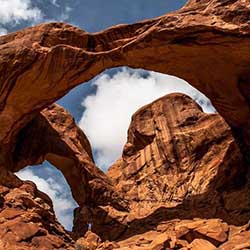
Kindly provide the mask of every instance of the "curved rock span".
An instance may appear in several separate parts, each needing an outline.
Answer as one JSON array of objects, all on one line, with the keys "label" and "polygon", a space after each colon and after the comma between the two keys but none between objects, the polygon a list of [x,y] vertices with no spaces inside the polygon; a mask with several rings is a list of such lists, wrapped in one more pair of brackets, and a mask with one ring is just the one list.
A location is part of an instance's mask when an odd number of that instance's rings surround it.
[{"label": "curved rock span", "polygon": [[250,9],[248,1],[242,0],[211,0],[201,1],[191,0],[181,10],[161,17],[130,25],[119,25],[98,33],[91,34],[64,23],[49,23],[36,26],[0,37],[0,122],[1,126],[0,137],[1,151],[5,151],[5,158],[10,161],[11,157],[6,153],[13,144],[18,131],[40,111],[68,92],[73,87],[92,78],[107,68],[125,65],[135,68],[142,68],[170,74],[183,78],[207,95],[211,100],[218,111],[231,126],[245,128],[244,134],[248,134],[249,114],[249,107],[248,84],[250,77],[249,67],[250,61],[250,38],[249,15]]},{"label": "curved rock span", "polygon": [[[246,0],[191,0],[177,12],[134,24],[115,26],[101,32],[92,34],[65,23],[46,23],[0,37],[0,236],[0,249],[59,249],[63,247],[68,250],[76,247],[74,240],[81,237],[77,242],[79,248],[93,247],[90,243],[95,241],[95,248],[106,249],[177,249],[213,249],[218,246],[222,249],[243,249],[248,247],[249,231],[248,221],[250,217],[248,199],[249,188],[250,136],[249,106],[250,94],[250,3]],[[128,134],[128,141],[124,148],[122,158],[113,165],[106,176],[94,164],[89,142],[84,134],[77,126],[71,116],[54,102],[75,86],[91,79],[106,69],[122,65],[156,71],[181,77],[208,96],[220,114],[207,115],[188,97],[178,94],[165,97],[141,109],[134,115]],[[75,212],[74,233],[67,233],[56,220],[50,199],[36,189],[32,183],[19,180],[13,173],[31,164],[38,164],[47,159],[63,173],[71,188],[73,196],[79,205]],[[93,224],[93,231],[99,236],[86,232],[89,223]],[[107,239],[114,242],[102,242]]]}]

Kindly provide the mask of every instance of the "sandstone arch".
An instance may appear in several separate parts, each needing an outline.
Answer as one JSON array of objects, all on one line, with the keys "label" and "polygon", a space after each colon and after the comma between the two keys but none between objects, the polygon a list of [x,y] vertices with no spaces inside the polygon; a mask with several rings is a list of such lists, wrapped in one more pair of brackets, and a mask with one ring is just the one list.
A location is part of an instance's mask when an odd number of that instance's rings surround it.
[{"label": "sandstone arch", "polygon": [[135,68],[142,68],[175,75],[184,79],[207,95],[220,113],[232,127],[242,129],[244,135],[248,135],[249,119],[248,90],[250,55],[250,31],[248,21],[250,9],[248,2],[243,0],[233,1],[211,0],[203,1],[191,0],[180,11],[153,19],[130,25],[119,25],[98,33],[91,34],[64,23],[53,23],[43,24],[10,34],[0,38],[0,111],[0,121],[1,127],[0,134],[1,154],[3,155],[2,164],[7,161],[9,166],[13,165],[11,152],[17,134],[30,120],[44,108],[65,94],[73,87],[94,77],[105,69],[118,66],[125,65]]},{"label": "sandstone arch", "polygon": [[33,165],[40,164],[46,160],[62,172],[70,187],[74,198],[80,207],[88,204],[89,206],[100,205],[107,205],[111,203],[118,205],[118,209],[127,207],[125,202],[123,202],[113,189],[111,182],[103,172],[95,166],[92,154],[91,147],[87,138],[80,128],[76,125],[74,120],[70,114],[58,105],[54,104],[44,110],[26,126],[20,132],[17,137],[17,141],[13,155],[13,159],[14,167],[9,171],[16,172],[29,165]]},{"label": "sandstone arch", "polygon": [[[65,23],[53,23],[43,24],[0,37],[0,169],[1,173],[0,184],[0,205],[5,213],[11,213],[8,208],[16,208],[21,205],[33,215],[30,222],[44,222],[48,224],[29,229],[33,232],[20,236],[24,244],[32,239],[31,248],[34,239],[42,244],[46,243],[44,234],[50,233],[49,223],[54,221],[53,210],[50,205],[46,214],[43,208],[50,204],[50,200],[42,194],[38,192],[33,184],[20,181],[12,173],[28,164],[34,164],[48,159],[64,173],[74,191],[74,197],[81,206],[87,201],[98,203],[94,205],[108,204],[110,199],[117,200],[117,206],[125,207],[106,177],[94,165],[86,142],[80,143],[71,136],[69,131],[52,126],[52,132],[60,134],[60,139],[56,138],[48,148],[38,147],[35,155],[27,146],[29,138],[21,136],[32,131],[33,126],[52,117],[52,121],[56,116],[50,116],[50,109],[61,109],[56,106],[48,106],[75,86],[92,78],[107,68],[125,65],[135,68],[142,68],[170,74],[183,78],[208,96],[216,108],[241,139],[241,149],[244,153],[245,147],[249,145],[249,124],[250,40],[250,30],[249,26],[250,6],[246,0],[191,0],[181,10],[164,16],[130,25],[119,25],[98,33],[91,34]],[[242,203],[238,213],[247,211],[246,216],[249,210],[244,198],[250,188],[244,185],[242,190],[227,194],[229,206],[237,198]],[[71,245],[71,240],[57,224],[48,244],[55,244],[55,236],[63,237],[55,248],[59,248],[66,242]],[[84,173],[85,178],[76,175],[80,188],[69,181],[75,177],[74,172],[68,173],[66,165],[79,173]],[[21,214],[12,225],[27,228],[22,218],[29,218]],[[13,249],[13,244],[9,235],[5,235],[4,249]],[[43,128],[48,132],[45,137],[36,137],[42,141],[51,133],[51,124],[48,119]],[[63,138],[64,133],[73,140],[68,141]],[[87,229],[75,228],[80,233]],[[94,174],[89,171],[89,167],[94,170]],[[44,219],[50,215],[48,223]],[[6,221],[3,225],[3,232],[6,227]],[[100,190],[105,193],[98,196]],[[81,210],[78,215],[80,223]],[[75,136],[81,135],[76,131]],[[82,196],[78,197],[78,190]],[[95,194],[97,199],[93,200]],[[37,214],[31,213],[35,210]],[[22,234],[22,230],[17,231]]]}]

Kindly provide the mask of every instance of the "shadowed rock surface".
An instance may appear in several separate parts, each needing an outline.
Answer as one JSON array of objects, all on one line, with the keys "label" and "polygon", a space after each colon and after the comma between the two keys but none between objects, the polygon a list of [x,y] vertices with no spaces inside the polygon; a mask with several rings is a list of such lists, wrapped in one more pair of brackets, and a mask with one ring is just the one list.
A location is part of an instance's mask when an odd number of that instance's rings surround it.
[{"label": "shadowed rock surface", "polygon": [[[130,212],[119,212],[111,206],[105,206],[93,208],[83,208],[76,213],[75,224],[87,217],[92,223],[92,231],[104,240],[112,241],[114,245],[112,249],[134,249],[138,250],[155,249],[215,249],[219,247],[223,249],[232,249],[243,242],[236,240],[243,238],[244,246],[248,243],[250,205],[247,198],[249,191],[249,179],[246,173],[241,152],[233,136],[230,128],[219,114],[204,114],[199,105],[188,96],[181,94],[169,94],[141,108],[133,115],[128,132],[128,139],[123,151],[123,155],[114,165],[109,168],[107,175],[112,179],[117,191],[129,201],[130,207]],[[99,249],[106,249],[104,244],[99,244]]]},{"label": "shadowed rock surface", "polygon": [[217,110],[234,129],[240,128],[244,139],[249,133],[249,107],[248,84],[250,77],[249,67],[250,61],[250,40],[249,15],[250,11],[249,2],[245,0],[210,0],[203,1],[191,0],[180,11],[149,20],[130,25],[119,25],[98,33],[91,34],[64,23],[52,23],[42,24],[0,37],[0,122],[1,126],[0,135],[0,142],[3,160],[12,164],[9,153],[19,131],[40,111],[68,92],[73,87],[94,77],[105,69],[122,65],[156,71],[174,75],[184,79],[207,95]]},{"label": "shadowed rock surface", "polygon": [[[13,155],[14,168],[10,170],[15,172],[29,165],[35,165],[40,164],[44,161],[47,160],[61,171],[66,179],[71,188],[72,194],[74,198],[80,206],[86,204],[92,205],[96,204],[100,205],[115,204],[119,207],[119,202],[125,206],[125,202],[119,200],[119,197],[112,188],[112,185],[109,179],[100,169],[95,166],[89,141],[83,132],[76,124],[74,120],[70,114],[57,104],[53,104],[44,110],[26,126],[20,132],[17,137],[17,141]],[[124,206],[120,205],[121,209]]]},{"label": "shadowed rock surface", "polygon": [[[42,24],[0,37],[0,185],[1,189],[0,204],[0,249],[39,249],[80,248],[157,250],[162,249],[215,249],[219,247],[223,250],[249,249],[249,220],[250,216],[249,191],[249,156],[250,134],[249,107],[250,93],[249,89],[250,75],[250,3],[246,0],[190,0],[181,10],[160,17],[129,25],[118,25],[98,33],[91,34],[65,23],[52,23]],[[122,158],[109,170],[108,177],[94,165],[90,145],[85,135],[78,128],[69,114],[53,103],[78,84],[89,80],[106,69],[122,65],[156,71],[181,77],[208,96],[219,113],[212,115],[203,114],[200,107],[189,98],[179,94],[167,96],[141,109],[133,116]],[[79,206],[75,211],[73,235],[69,236],[56,220],[50,199],[36,189],[32,183],[19,180],[13,173],[30,164],[37,164],[48,160],[63,173]],[[93,224],[93,231],[99,236],[86,232],[88,223]],[[76,245],[72,238],[78,239]]]}]

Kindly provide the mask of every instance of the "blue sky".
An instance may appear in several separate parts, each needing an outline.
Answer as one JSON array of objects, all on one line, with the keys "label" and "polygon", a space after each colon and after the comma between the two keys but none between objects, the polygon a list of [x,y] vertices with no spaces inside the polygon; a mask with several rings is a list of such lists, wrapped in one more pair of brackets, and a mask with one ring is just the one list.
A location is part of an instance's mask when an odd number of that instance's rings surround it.
[{"label": "blue sky", "polygon": [[[178,91],[187,93],[193,97],[209,111],[214,111],[208,100],[181,80],[160,74],[140,70],[134,71],[124,68],[107,70],[105,73],[89,82],[75,88],[58,102],[70,112],[89,137],[98,165],[105,169],[119,156],[126,138],[126,132],[130,119],[131,114],[138,108],[164,94]],[[141,20],[158,16],[180,8],[185,4],[186,0],[171,1],[167,0],[86,0],[8,0],[0,0],[0,34],[11,32],[37,23],[51,21],[63,21],[68,22],[90,32],[96,32],[116,24],[125,23],[132,23]],[[70,230],[72,223],[72,210],[77,206],[72,199],[69,188],[60,172],[45,162],[40,166],[26,168],[18,174],[21,178],[33,180],[41,190],[47,192],[53,200],[57,216],[66,228]],[[112,96],[117,101],[117,110],[113,108]],[[114,91],[109,91],[111,86]]]}]

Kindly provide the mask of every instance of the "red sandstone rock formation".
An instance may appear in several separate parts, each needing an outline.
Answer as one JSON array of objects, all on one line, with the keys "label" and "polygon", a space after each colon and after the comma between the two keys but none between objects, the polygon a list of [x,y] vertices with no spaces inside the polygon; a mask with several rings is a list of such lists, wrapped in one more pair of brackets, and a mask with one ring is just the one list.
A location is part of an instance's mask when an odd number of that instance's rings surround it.
[{"label": "red sandstone rock formation", "polygon": [[124,65],[136,68],[142,68],[179,76],[206,94],[211,100],[218,111],[231,126],[244,129],[243,133],[248,135],[249,119],[249,99],[248,92],[250,53],[249,3],[245,0],[208,0],[202,1],[190,0],[186,6],[177,12],[135,24],[129,25],[119,25],[99,33],[91,34],[64,23],[53,23],[43,24],[0,37],[0,111],[0,122],[1,126],[0,135],[1,152],[4,156],[3,161],[8,161],[11,165],[11,157],[9,153],[14,143],[17,133],[40,111],[68,92],[73,87],[92,78],[107,68]]},{"label": "red sandstone rock formation", "polygon": [[72,194],[77,203],[81,206],[87,203],[89,204],[106,205],[112,203],[113,205],[117,204],[121,208],[126,205],[112,188],[109,178],[99,169],[95,165],[93,160],[91,148],[88,139],[82,131],[76,124],[71,115],[58,105],[54,104],[44,110],[19,132],[13,154],[13,160],[14,164],[10,171],[15,172],[23,168],[28,165],[33,165],[40,164],[44,161],[47,160],[61,171],[66,179],[71,188]]},{"label": "red sandstone rock formation", "polygon": [[[107,174],[112,179],[117,191],[124,195],[130,204],[130,212],[120,212],[110,206],[97,207],[92,209],[82,208],[76,215],[76,224],[80,222],[82,218],[92,218],[93,225],[92,230],[104,240],[113,241],[113,249],[132,249],[136,250],[159,249],[213,249],[217,247],[229,249],[243,243],[239,239],[246,237],[243,242],[246,247],[249,232],[248,222],[250,215],[248,211],[249,207],[246,197],[249,191],[249,186],[246,182],[243,160],[240,150],[232,135],[231,130],[222,117],[218,114],[205,114],[197,104],[190,98],[182,94],[172,94],[163,97],[139,109],[133,116],[128,132],[128,140],[124,148],[122,157],[110,168]],[[99,249],[105,249],[105,245],[99,244]]]},{"label": "red sandstone rock formation", "polygon": [[[80,207],[76,211],[74,225],[75,236],[85,233],[87,222],[93,222],[93,229],[101,238],[119,241],[98,243],[99,249],[162,249],[166,248],[199,249],[212,249],[218,246],[223,250],[248,248],[249,227],[246,223],[250,217],[248,170],[250,141],[249,129],[250,35],[250,3],[246,0],[190,0],[180,11],[131,25],[119,25],[98,33],[91,34],[65,23],[53,23],[43,24],[0,37],[0,176],[1,196],[0,249],[46,249],[71,248],[73,242],[55,218],[50,200],[42,194],[30,183],[22,182],[11,173],[31,164],[35,164],[47,159],[63,172]],[[218,111],[230,126],[233,133],[219,115],[205,115],[189,98],[181,96],[169,97],[174,102],[166,106],[161,102],[162,115],[155,108],[156,103],[144,108],[145,114],[135,114],[122,159],[108,172],[114,181],[115,189],[108,177],[95,167],[87,139],[74,123],[71,117],[57,106],[48,106],[75,86],[92,78],[105,69],[121,65],[152,70],[181,77],[208,96]],[[130,202],[131,212],[115,210],[127,207],[121,199],[124,194]],[[139,203],[143,210],[143,214],[138,210]]]},{"label": "red sandstone rock formation", "polygon": [[[115,192],[111,183],[107,176],[94,165],[90,144],[84,134],[78,127],[69,113],[59,106],[55,104],[45,109],[19,132],[13,154],[14,168],[9,169],[14,173],[28,165],[33,165],[41,163],[45,160],[49,161],[63,173],[71,188],[73,196],[80,206],[106,205],[111,204],[119,209],[126,208],[126,202]],[[1,200],[0,209],[0,249],[10,250],[17,249],[42,249],[46,250],[55,249],[74,249],[74,242],[71,237],[57,221],[53,209],[52,202],[47,196],[36,189],[35,185],[30,182],[23,182],[6,169],[1,170],[0,187],[0,196]],[[82,223],[75,226],[79,231],[85,233],[88,227],[87,223]]]},{"label": "red sandstone rock formation", "polygon": [[16,182],[16,177],[10,174],[7,185],[0,185],[0,250],[19,250],[23,249],[32,250],[37,249],[41,250],[58,249],[64,249],[71,250],[75,249],[73,241],[70,236],[55,218],[52,202],[47,195],[37,190],[36,186],[31,182],[23,182],[19,180],[20,185],[16,187],[9,187]]},{"label": "red sandstone rock formation", "polygon": [[170,206],[176,205],[182,202],[189,197],[205,193],[211,189],[214,190],[223,189],[233,179],[234,181],[242,168],[240,164],[242,162],[240,151],[232,135],[231,130],[225,122],[222,117],[217,114],[207,114],[203,113],[200,107],[190,98],[182,94],[173,94],[162,97],[150,104],[143,107],[134,114],[128,131],[128,139],[123,151],[123,156],[109,169],[108,174],[114,181],[119,191],[125,193],[129,200],[142,207],[144,203],[150,207],[155,205],[164,204]]}]

